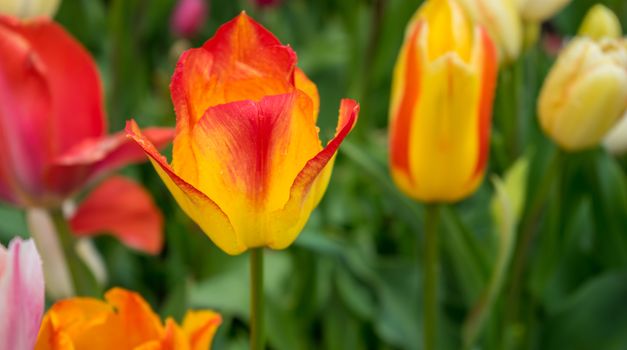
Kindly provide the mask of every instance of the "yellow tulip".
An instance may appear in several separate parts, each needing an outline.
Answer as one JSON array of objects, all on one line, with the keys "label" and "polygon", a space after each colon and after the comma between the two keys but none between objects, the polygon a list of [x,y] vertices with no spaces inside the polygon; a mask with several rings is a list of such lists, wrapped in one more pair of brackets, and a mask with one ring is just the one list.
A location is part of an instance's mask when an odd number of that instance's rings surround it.
[{"label": "yellow tulip", "polygon": [[403,192],[412,198],[428,202],[448,202],[460,200],[473,192],[481,182],[487,162],[491,114],[497,67],[496,49],[486,31],[472,23],[458,4],[452,0],[432,0],[426,2],[415,14],[408,26],[405,39],[394,72],[390,110],[390,166],[394,181]]},{"label": "yellow tulip", "polygon": [[542,22],[552,17],[563,8],[570,3],[571,0],[518,0],[518,4],[519,12],[524,20],[534,22]]},{"label": "yellow tulip", "polygon": [[244,13],[224,25],[201,47],[188,50],[180,57],[170,88],[177,116],[172,165],[168,164],[132,121],[128,123],[127,134],[144,149],[158,173],[183,210],[197,223],[216,245],[229,254],[239,254],[249,248],[264,247],[283,249],[294,241],[324,194],[330,178],[336,153],[340,144],[356,123],[359,107],[355,101],[346,99],[341,102],[338,124],[334,138],[323,148],[316,125],[319,107],[319,96],[316,86],[296,65],[296,53],[288,46],[282,45],[276,37]]},{"label": "yellow tulip", "polygon": [[522,44],[522,25],[515,0],[458,0],[467,11],[474,21],[485,27],[499,49],[501,61],[513,61],[519,56]]},{"label": "yellow tulip", "polygon": [[624,112],[627,106],[627,44],[625,40],[604,40],[596,42],[584,36],[573,40],[563,51],[549,73],[542,87],[538,103],[538,112],[542,129],[566,151],[576,151],[596,146]]},{"label": "yellow tulip", "polygon": [[3,14],[21,18],[29,18],[41,16],[53,17],[57,10],[60,2],[60,0],[0,0],[0,14]]},{"label": "yellow tulip", "polygon": [[606,37],[609,38],[618,38],[622,35],[622,31],[620,22],[616,15],[612,11],[612,10],[601,4],[597,4],[589,9],[579,29],[578,35],[586,36],[596,40]]},{"label": "yellow tulip", "polygon": [[97,299],[77,297],[60,301],[53,305],[44,317],[34,350],[68,350],[72,349],[107,350],[141,350],[203,350],[210,349],[214,334],[221,322],[221,316],[213,311],[188,311],[181,326],[169,317],[164,324],[139,294],[119,288],[113,288],[105,294],[106,302]]}]

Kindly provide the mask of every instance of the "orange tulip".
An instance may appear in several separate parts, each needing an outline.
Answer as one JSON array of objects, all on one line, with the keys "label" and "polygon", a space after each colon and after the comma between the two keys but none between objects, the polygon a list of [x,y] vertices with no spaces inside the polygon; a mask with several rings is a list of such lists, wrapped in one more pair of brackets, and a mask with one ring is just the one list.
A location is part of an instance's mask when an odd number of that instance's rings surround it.
[{"label": "orange tulip", "polygon": [[132,121],[127,125],[127,133],[144,148],[162,179],[181,207],[208,235],[218,247],[230,254],[238,254],[249,248],[267,246],[274,249],[283,249],[293,242],[325,192],[331,173],[335,154],[340,144],[353,127],[360,107],[354,100],[342,100],[338,125],[335,136],[324,148],[321,144],[315,123],[318,115],[319,98],[316,86],[296,65],[296,55],[289,46],[284,46],[268,31],[243,13],[219,28],[216,35],[199,48],[188,50],[180,58],[170,86],[177,117],[172,164],[168,164]]},{"label": "orange tulip", "polygon": [[91,298],[73,298],[57,302],[46,314],[39,332],[35,350],[63,350],[70,349],[109,350],[113,349],[120,350],[205,350],[210,348],[213,337],[221,321],[220,315],[211,311],[188,311],[181,327],[169,317],[164,326],[158,317],[139,294],[115,287],[105,294],[106,302]]},{"label": "orange tulip", "polygon": [[428,202],[450,202],[459,200],[471,194],[479,185],[483,177],[488,155],[491,114],[497,67],[497,55],[492,40],[483,28],[473,25],[458,4],[452,0],[432,0],[426,2],[416,13],[408,26],[405,39],[394,72],[390,111],[390,160],[393,179],[402,191],[412,198]]}]

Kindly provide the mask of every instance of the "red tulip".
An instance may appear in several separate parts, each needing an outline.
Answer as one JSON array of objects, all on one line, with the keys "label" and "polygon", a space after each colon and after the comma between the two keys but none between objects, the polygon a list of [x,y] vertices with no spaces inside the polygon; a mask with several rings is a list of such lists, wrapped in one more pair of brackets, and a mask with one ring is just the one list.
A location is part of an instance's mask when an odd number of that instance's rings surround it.
[{"label": "red tulip", "polygon": [[[62,201],[104,174],[129,163],[146,159],[142,150],[119,133],[107,136],[101,85],[96,67],[88,52],[62,28],[49,19],[42,18],[26,21],[0,16],[0,120],[0,199],[21,206],[59,206]],[[166,144],[173,136],[172,130],[153,128],[143,132],[160,146]]]}]

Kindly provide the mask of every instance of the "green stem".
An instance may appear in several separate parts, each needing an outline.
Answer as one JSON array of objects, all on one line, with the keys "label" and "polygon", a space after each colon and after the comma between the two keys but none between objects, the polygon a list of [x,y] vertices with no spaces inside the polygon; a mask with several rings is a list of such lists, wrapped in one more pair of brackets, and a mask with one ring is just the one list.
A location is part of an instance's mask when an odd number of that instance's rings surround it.
[{"label": "green stem", "polygon": [[517,322],[519,308],[522,280],[524,275],[530,248],[537,230],[537,225],[541,215],[543,208],[555,179],[559,173],[562,162],[562,154],[561,150],[557,149],[552,156],[548,168],[533,197],[531,202],[527,207],[521,223],[514,256],[511,278],[510,290],[508,294],[508,299],[506,313],[506,317],[508,321],[508,325]]},{"label": "green stem", "polygon": [[265,349],[265,342],[263,322],[264,321],[263,306],[263,248],[257,248],[250,251],[250,269],[251,273],[250,277],[251,285],[251,311],[250,320],[251,324],[250,345],[250,350],[261,350]]},{"label": "green stem", "polygon": [[424,341],[424,346],[425,350],[432,350],[436,349],[437,343],[438,305],[437,297],[438,277],[438,236],[437,232],[439,216],[439,208],[437,204],[427,204],[426,207],[423,264],[424,286],[423,303],[424,315],[423,319]]},{"label": "green stem", "polygon": [[101,291],[95,278],[83,261],[78,255],[75,248],[75,239],[71,232],[68,222],[60,208],[49,209],[49,214],[52,220],[56,233],[61,244],[68,268],[69,268],[74,291],[76,295],[83,296],[99,296]]}]

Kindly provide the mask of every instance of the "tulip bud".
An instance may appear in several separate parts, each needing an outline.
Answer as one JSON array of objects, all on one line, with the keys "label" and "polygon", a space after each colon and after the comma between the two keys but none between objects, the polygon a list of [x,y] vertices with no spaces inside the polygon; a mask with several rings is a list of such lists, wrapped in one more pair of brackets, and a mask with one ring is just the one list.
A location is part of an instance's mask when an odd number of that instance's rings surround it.
[{"label": "tulip bud", "polygon": [[588,38],[575,38],[563,51],[549,73],[542,87],[538,103],[538,111],[541,125],[545,133],[555,140],[563,149],[570,151],[580,150],[596,146],[627,108],[627,43],[623,40],[604,40],[598,43]]},{"label": "tulip bud", "polygon": [[481,182],[487,160],[490,129],[491,112],[497,69],[496,50],[487,32],[471,23],[460,6],[454,0],[440,1],[427,1],[417,12],[408,26],[405,39],[395,67],[391,96],[390,117],[390,165],[393,179],[402,191],[412,198],[424,201],[457,201],[471,194]]},{"label": "tulip bud", "polygon": [[24,18],[29,18],[41,16],[53,17],[57,10],[60,2],[60,0],[2,0],[0,3],[0,14],[10,15],[15,17]]},{"label": "tulip bud", "polygon": [[529,21],[542,22],[552,17],[570,2],[570,0],[518,0],[518,4],[519,12],[523,19]]},{"label": "tulip bud", "polygon": [[458,0],[472,18],[475,21],[487,29],[491,37],[499,48],[501,60],[512,61],[516,59],[520,53],[522,42],[522,24],[518,14],[517,7],[515,0]]},{"label": "tulip bud", "polygon": [[205,0],[179,0],[174,10],[171,26],[175,33],[183,37],[190,37],[196,34],[200,29],[204,23],[207,15],[207,5]]},{"label": "tulip bud", "polygon": [[597,4],[589,9],[579,29],[578,35],[587,36],[595,40],[605,37],[610,38],[620,38],[622,31],[620,22],[616,15],[607,7],[601,4]]},{"label": "tulip bud", "polygon": [[619,155],[623,154],[627,152],[627,112],[621,118],[618,123],[614,126],[606,136],[604,140],[604,145],[610,153],[614,154]]}]

